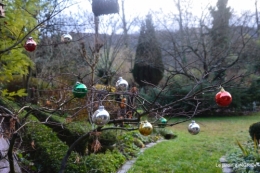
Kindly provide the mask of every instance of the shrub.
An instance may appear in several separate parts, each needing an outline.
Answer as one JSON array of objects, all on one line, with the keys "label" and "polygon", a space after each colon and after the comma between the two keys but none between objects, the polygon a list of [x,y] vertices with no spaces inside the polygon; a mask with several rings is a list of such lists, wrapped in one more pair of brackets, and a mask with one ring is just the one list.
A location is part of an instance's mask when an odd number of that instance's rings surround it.
[{"label": "shrub", "polygon": [[126,158],[117,150],[112,150],[114,151],[107,150],[106,153],[92,154],[86,157],[85,158],[85,162],[84,160],[86,167],[86,172],[91,173],[104,173],[115,172],[123,165],[126,160]]},{"label": "shrub", "polygon": [[144,148],[146,146],[144,144],[140,139],[136,138],[134,140],[134,144],[138,147],[140,148]]},{"label": "shrub", "polygon": [[232,167],[234,172],[239,173],[247,173],[245,172],[252,173],[258,173],[260,169],[259,160],[260,162],[260,153],[259,155],[260,150],[259,146],[257,144],[256,139],[255,141],[249,140],[248,142],[242,145],[239,141],[237,141],[238,147],[239,148],[235,148],[227,153],[226,156],[226,158],[230,166],[231,165]]},{"label": "shrub", "polygon": [[152,134],[148,136],[144,136],[139,133],[141,132],[135,131],[134,131],[128,133],[130,134],[134,137],[140,140],[145,144],[153,142],[155,142],[161,138],[161,136],[159,136],[159,135],[156,131],[156,129],[153,129],[153,133]]},{"label": "shrub", "polygon": [[255,137],[257,141],[259,144],[260,134],[260,122],[258,122],[253,124],[249,127],[249,133],[252,139],[253,141]]},{"label": "shrub", "polygon": [[131,133],[130,131],[130,133],[126,133],[121,135],[117,137],[117,141],[116,146],[119,150],[127,159],[131,159],[132,157],[136,157],[140,150],[134,143],[135,142],[135,138]]},{"label": "shrub", "polygon": [[116,142],[117,136],[114,130],[105,130],[107,131],[102,131],[101,136],[100,134],[100,139],[99,139],[102,145],[107,145],[105,146],[112,145]]},{"label": "shrub", "polygon": [[[63,124],[63,125],[64,126],[58,126],[55,124],[45,124],[49,127],[55,132],[57,132],[57,136],[58,136],[60,140],[64,141],[69,146],[73,144],[80,136],[84,134],[91,129],[91,128],[90,124],[85,121],[73,121],[73,123],[66,123],[64,124],[65,119],[59,116],[41,112],[39,111],[34,111],[34,116],[40,121],[45,121],[48,117],[51,122],[54,122],[58,124]],[[84,154],[86,150],[87,144],[88,139],[85,139],[75,147],[75,151],[76,151],[83,155]],[[30,109],[26,110],[29,111],[29,110]]]},{"label": "shrub", "polygon": [[[30,123],[27,127],[27,134],[28,134],[24,139],[27,143],[31,143],[33,140],[34,146],[32,146],[34,150],[30,152],[30,158],[28,159],[34,160],[34,164],[38,165],[38,171],[48,173],[58,172],[60,168],[61,164],[61,162],[66,153],[68,149],[68,146],[57,137],[55,133],[51,129],[44,125],[39,123]],[[75,160],[77,160],[81,157],[73,151],[71,155],[69,158],[65,172],[72,173],[86,173],[85,168],[82,163],[78,162],[76,164]],[[32,116],[28,117],[32,121],[37,122],[36,118]]]},{"label": "shrub", "polygon": [[[108,150],[113,150],[115,147],[114,143],[115,144],[117,140],[117,136],[114,130],[104,130],[106,131],[102,131],[98,138],[99,143],[100,141],[101,147],[98,151],[95,151],[99,153],[101,152],[104,153]],[[88,142],[88,153],[94,152],[91,146],[94,141],[95,141],[96,137],[97,136],[91,135],[90,136],[87,142]]]},{"label": "shrub", "polygon": [[178,136],[174,134],[172,130],[164,128],[165,129],[160,129],[159,128],[158,133],[160,133],[160,135],[164,137],[166,139],[172,139]]},{"label": "shrub", "polygon": [[[156,88],[150,87],[141,88],[139,93],[141,97],[142,97],[151,102],[155,99],[158,104],[162,106],[178,100],[185,96],[188,92],[192,90],[192,87],[190,86],[183,86],[183,87],[175,83],[176,84],[171,85],[164,90],[162,92],[161,90]],[[178,109],[176,108],[180,108],[188,111],[189,110],[193,108],[190,102],[188,104],[186,101],[183,101],[179,102],[174,105],[176,109],[177,111]],[[159,93],[160,97],[158,98],[157,96]]]}]

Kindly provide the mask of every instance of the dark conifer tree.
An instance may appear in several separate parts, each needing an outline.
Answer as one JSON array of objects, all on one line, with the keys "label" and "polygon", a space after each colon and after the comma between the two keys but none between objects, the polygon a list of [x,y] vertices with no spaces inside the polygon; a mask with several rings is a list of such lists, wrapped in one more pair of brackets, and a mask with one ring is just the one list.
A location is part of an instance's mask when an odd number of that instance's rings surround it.
[{"label": "dark conifer tree", "polygon": [[228,41],[229,31],[229,21],[231,17],[231,14],[230,7],[227,7],[227,4],[228,0],[218,0],[217,5],[217,9],[211,8],[210,11],[213,18],[212,25],[212,30],[211,34],[214,46],[221,47],[221,48],[225,47]]},{"label": "dark conifer tree", "polygon": [[226,59],[222,57],[226,57],[229,53],[229,44],[228,44],[230,40],[229,38],[230,34],[230,30],[229,21],[231,17],[232,13],[231,12],[230,7],[227,7],[228,0],[218,0],[217,5],[216,3],[217,9],[213,8],[210,8],[210,12],[213,19],[212,24],[212,28],[210,33],[212,40],[212,44],[211,55],[214,60],[213,62],[218,66],[216,70],[215,71],[215,75],[213,79],[213,81],[220,80],[224,80],[225,73],[225,69],[223,67],[225,60]]},{"label": "dark conifer tree", "polygon": [[146,86],[147,84],[143,82],[143,81],[157,85],[163,77],[164,67],[162,60],[162,55],[160,47],[155,34],[155,29],[152,21],[152,17],[151,15],[147,15],[145,22],[146,23],[143,23],[140,30],[140,34],[136,51],[135,62],[133,70],[133,74],[134,80],[138,83],[140,87]]}]

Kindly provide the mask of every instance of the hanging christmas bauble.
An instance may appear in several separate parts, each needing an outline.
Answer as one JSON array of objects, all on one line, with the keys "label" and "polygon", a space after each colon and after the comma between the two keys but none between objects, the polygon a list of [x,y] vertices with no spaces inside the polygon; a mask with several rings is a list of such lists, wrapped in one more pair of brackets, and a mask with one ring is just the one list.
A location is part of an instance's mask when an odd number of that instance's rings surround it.
[{"label": "hanging christmas bauble", "polygon": [[159,120],[160,122],[158,126],[161,127],[165,127],[167,123],[167,119],[166,119],[163,117],[162,116]]},{"label": "hanging christmas bauble", "polygon": [[33,39],[32,37],[29,37],[26,42],[24,46],[27,51],[31,52],[35,50],[37,45],[37,44]]},{"label": "hanging christmas bauble", "polygon": [[87,92],[87,87],[83,84],[79,82],[76,82],[76,83],[73,88],[73,93],[74,97],[81,98],[86,96]]},{"label": "hanging christmas bauble", "polygon": [[118,90],[122,91],[126,91],[128,88],[128,82],[121,77],[120,76],[117,82],[116,81],[116,86]]},{"label": "hanging christmas bauble", "polygon": [[141,122],[139,127],[139,131],[142,135],[147,136],[151,134],[153,130],[152,124],[147,121],[142,121],[144,122]]},{"label": "hanging christmas bauble", "polygon": [[216,94],[215,99],[216,103],[220,106],[225,107],[230,105],[232,101],[232,97],[230,93],[226,91],[225,91],[223,87],[221,87],[221,90]]},{"label": "hanging christmas bauble", "polygon": [[194,120],[189,124],[188,128],[188,132],[193,135],[195,135],[199,133],[200,131],[200,127]]},{"label": "hanging christmas bauble", "polygon": [[69,34],[63,34],[61,37],[61,41],[66,43],[72,41],[72,36]]},{"label": "hanging christmas bauble", "polygon": [[108,123],[110,119],[110,115],[109,114],[104,108],[104,106],[99,106],[98,110],[96,110],[92,116],[92,122],[99,126],[102,126]]}]

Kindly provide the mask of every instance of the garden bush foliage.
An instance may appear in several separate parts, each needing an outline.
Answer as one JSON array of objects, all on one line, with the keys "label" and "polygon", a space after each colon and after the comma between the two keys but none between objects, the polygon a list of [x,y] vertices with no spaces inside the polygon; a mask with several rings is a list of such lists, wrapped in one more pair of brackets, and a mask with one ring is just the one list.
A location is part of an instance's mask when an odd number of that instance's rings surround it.
[{"label": "garden bush foliage", "polygon": [[260,134],[260,122],[258,122],[253,124],[249,127],[249,133],[252,139],[253,141],[255,137],[257,141],[259,144]]},{"label": "garden bush foliage", "polygon": [[116,172],[120,167],[126,160],[125,156],[121,154],[118,150],[114,150],[112,151],[108,150],[104,153],[92,154],[86,157],[84,161],[86,166],[86,172],[91,173],[109,173]]},{"label": "garden bush foliage", "polygon": [[[26,135],[24,139],[25,139],[27,143],[32,143],[33,140],[34,145],[29,153],[30,153],[30,158],[28,159],[34,160],[34,164],[38,165],[38,171],[46,173],[51,173],[58,172],[60,168],[61,164],[61,162],[66,153],[68,149],[68,146],[57,137],[55,131],[54,133],[51,129],[44,125],[39,123],[35,117],[31,116],[30,120],[36,122],[34,123],[29,123],[26,129],[27,131],[27,137]],[[70,173],[86,173],[85,168],[80,160],[80,157],[77,153],[73,152],[69,158],[65,172]],[[79,162],[76,162],[76,160],[79,160]]]},{"label": "garden bush foliage", "polygon": [[116,146],[118,149],[127,159],[131,159],[132,157],[136,157],[138,154],[140,150],[134,143],[135,143],[135,137],[133,137],[131,133],[126,133],[121,135],[120,134],[117,138],[117,141]]},{"label": "garden bush foliage", "polygon": [[260,171],[260,149],[258,145],[257,144],[256,140],[254,141],[250,140],[243,144],[243,146],[240,142],[236,142],[238,143],[238,147],[233,149],[233,150],[228,152],[226,155],[227,161],[228,161],[230,166],[232,166],[234,172],[239,173],[259,173]]},{"label": "garden bush foliage", "polygon": [[[73,135],[81,135],[89,131],[91,127],[80,128],[83,122],[79,122],[65,123],[65,118],[55,115],[51,115],[37,111],[33,111],[26,119],[31,122],[25,126],[26,135],[23,136],[23,147],[27,148],[25,151],[19,150],[17,154],[22,164],[27,167],[27,169],[31,171],[49,173],[58,172],[60,168],[62,160],[68,150],[69,146],[66,140],[64,140],[65,137],[73,139]],[[81,153],[76,150],[70,156],[65,171],[66,173],[105,172],[115,172],[126,160],[137,156],[140,152],[140,148],[144,147],[146,143],[154,142],[160,139],[160,135],[155,131],[149,136],[143,136],[137,131],[126,132],[122,131],[107,130],[102,132],[99,138],[103,148],[104,145],[114,146],[103,150],[99,153],[88,155],[86,155],[86,147],[78,146],[85,150],[85,153]],[[42,124],[42,122],[49,116],[49,121],[54,122],[57,124],[62,123],[63,125],[63,129],[57,126]],[[19,117],[21,121],[25,118],[24,116],[27,110]],[[86,146],[86,142],[91,142],[89,141],[81,142]],[[65,135],[64,139],[60,135]],[[105,164],[96,164],[100,162]]]},{"label": "garden bush foliage", "polygon": [[[232,96],[232,103],[226,108],[221,108],[217,106],[214,99],[216,94],[219,91],[217,87],[215,90],[216,91],[204,92],[197,96],[201,102],[200,107],[205,109],[211,108],[211,112],[216,112],[214,111],[218,109],[224,110],[228,110],[228,115],[234,112],[232,115],[236,115],[241,112],[248,111],[254,111],[254,101],[258,105],[259,96],[260,90],[259,91],[260,85],[260,79],[256,79],[248,86],[234,87],[224,86],[224,89],[229,92]],[[160,105],[165,105],[178,100],[183,97],[192,90],[192,84],[187,83],[183,83],[185,79],[174,78],[171,85],[170,85],[162,92],[156,88],[150,87],[144,87],[140,89],[140,95],[149,101],[153,101],[156,97],[157,101]],[[180,102],[175,104],[175,108],[179,108],[187,110],[191,109],[190,103],[184,102]],[[195,89],[192,91],[197,93],[200,89],[209,87],[211,84],[205,82]],[[204,113],[207,117],[209,114],[209,112]],[[157,98],[158,93],[160,93],[160,97]],[[216,114],[211,114],[214,115]]]},{"label": "garden bush foliage", "polygon": [[176,133],[175,135],[174,132],[172,130],[165,128],[161,128],[163,129],[159,129],[158,132],[158,133],[166,139],[173,139],[177,137]]},{"label": "garden bush foliage", "polygon": [[[54,131],[57,132],[57,136],[58,136],[60,140],[64,141],[69,146],[73,144],[79,137],[89,131],[91,128],[90,124],[84,121],[75,121],[72,123],[65,123],[65,118],[61,117],[57,115],[52,115],[38,111],[36,112],[35,110],[34,115],[39,121],[45,121],[45,119],[49,118],[50,121],[59,124],[63,124],[63,126],[59,126],[51,124],[45,124],[49,127]],[[87,146],[87,142],[88,140],[86,139],[76,146],[75,151],[79,152],[81,155],[84,154]]]},{"label": "garden bush foliage", "polygon": [[260,134],[260,122],[258,122],[250,125],[249,129],[249,133],[252,140],[248,140],[246,143],[242,144],[238,141],[237,140],[238,147],[234,148],[233,150],[228,152],[226,155],[226,157],[229,163],[229,165],[231,165],[233,169],[236,173],[259,173],[260,171],[260,148],[259,144]]},{"label": "garden bush foliage", "polygon": [[[144,144],[157,141],[160,137],[156,134],[153,134],[149,136],[142,136],[138,131],[126,132],[122,132],[118,135],[112,131],[105,131],[102,132],[99,140],[103,143],[110,145],[114,144],[116,146],[109,150],[104,150],[106,151],[88,155],[82,156],[73,151],[70,157],[65,172],[72,173],[89,172],[98,173],[115,172],[127,160],[137,156],[140,151],[140,148],[144,147]],[[68,150],[68,146],[58,138],[56,133],[52,131],[52,129],[42,124],[37,123],[33,123],[28,125],[27,130],[28,132],[26,138],[27,143],[34,141],[35,145],[35,150],[31,152],[25,154],[28,160],[35,160],[34,164],[37,165],[38,171],[42,171],[47,173],[58,172],[63,158]],[[37,121],[37,119],[32,116],[29,120]]]},{"label": "garden bush foliage", "polygon": [[102,131],[102,132],[99,139],[102,145],[112,145],[116,142],[117,136],[117,135],[114,130],[105,130],[107,131]]}]

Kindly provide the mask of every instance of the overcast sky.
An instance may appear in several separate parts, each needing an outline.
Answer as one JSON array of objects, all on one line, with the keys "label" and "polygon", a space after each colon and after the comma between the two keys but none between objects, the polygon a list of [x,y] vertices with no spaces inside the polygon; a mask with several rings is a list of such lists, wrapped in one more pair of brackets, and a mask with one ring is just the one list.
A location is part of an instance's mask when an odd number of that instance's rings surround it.
[{"label": "overcast sky", "polygon": [[[156,10],[154,11],[161,9],[166,12],[172,11],[175,7],[174,2],[174,0],[125,0],[126,9],[129,13],[133,12],[134,13],[138,13],[147,14],[147,11],[149,11],[149,9]],[[200,15],[200,13],[204,10],[209,8],[206,8],[210,5],[216,6],[217,0],[190,0],[190,5],[189,7],[193,9],[192,10],[193,14]],[[238,12],[247,10],[252,9],[254,9],[254,0],[229,0],[229,1],[228,5],[232,7],[234,10]]]},{"label": "overcast sky", "polygon": [[[160,11],[156,17],[158,18],[165,13],[169,13],[169,12],[178,14],[178,11],[176,10],[176,6],[174,2],[175,0],[125,0],[125,9],[126,19],[130,19],[136,16],[143,17],[148,14],[149,10],[156,11]],[[182,8],[187,8],[192,14],[198,16],[196,17],[201,17],[201,13],[203,12],[203,16],[209,12],[208,8],[211,6],[216,6],[217,0],[180,0],[181,2]],[[255,0],[228,0],[228,5],[234,10],[233,14],[237,14],[238,16],[242,13],[251,10],[249,11],[255,12]],[[92,13],[92,8],[91,4],[92,0],[73,0],[74,3],[75,1],[80,2],[75,5],[68,8],[65,13],[77,13],[77,11],[87,11]],[[107,15],[103,15],[101,20],[106,20]],[[135,27],[133,32],[139,31],[139,27]],[[260,0],[259,0],[258,6],[260,12]],[[118,0],[120,6],[122,0]],[[186,3],[186,7],[184,2],[186,2],[189,1],[189,3]],[[94,28],[90,28],[91,32]]]},{"label": "overcast sky", "polygon": [[[124,0],[125,2],[125,6],[126,14],[131,15],[145,15],[147,14],[149,10],[157,11],[161,9],[165,12],[173,11],[175,7],[174,2],[174,0]],[[230,6],[238,13],[244,12],[250,10],[255,10],[254,5],[256,0],[229,0],[228,2],[228,6]],[[192,10],[193,14],[200,15],[200,13],[204,10],[209,8],[207,8],[210,4],[214,6],[215,6],[217,2],[217,0],[181,0],[181,3],[185,1],[190,1],[190,6],[188,7],[192,8]],[[80,2],[79,7],[91,11],[91,5],[89,1],[87,0],[76,0]],[[258,6],[260,9],[260,1]],[[118,0],[119,3],[121,3],[121,0]]]}]

